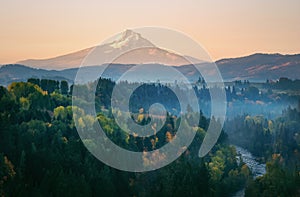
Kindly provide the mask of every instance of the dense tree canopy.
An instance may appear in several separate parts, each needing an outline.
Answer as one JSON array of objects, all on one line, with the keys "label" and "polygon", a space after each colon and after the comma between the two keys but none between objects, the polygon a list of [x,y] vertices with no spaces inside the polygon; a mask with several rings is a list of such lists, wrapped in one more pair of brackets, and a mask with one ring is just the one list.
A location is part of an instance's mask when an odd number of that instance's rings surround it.
[{"label": "dense tree canopy", "polygon": [[[299,188],[299,164],[300,158],[299,111],[291,108],[286,110],[281,117],[275,120],[269,120],[261,116],[241,116],[228,122],[226,129],[230,140],[248,149],[264,161],[268,162],[266,175],[252,181],[251,171],[244,162],[239,159],[234,147],[229,145],[227,134],[223,130],[215,147],[203,158],[198,157],[199,148],[205,135],[210,120],[201,113],[198,127],[195,129],[196,135],[191,145],[176,161],[165,167],[155,171],[142,173],[121,172],[102,163],[88,152],[83,143],[93,145],[93,138],[82,142],[77,134],[73,117],[74,109],[80,116],[77,125],[85,129],[90,129],[87,125],[92,125],[98,121],[110,139],[116,144],[129,150],[138,151],[150,151],[161,147],[172,140],[176,134],[177,124],[180,119],[180,114],[176,114],[176,109],[169,109],[164,127],[147,138],[130,135],[118,127],[112,115],[109,102],[114,82],[100,78],[96,93],[96,108],[98,113],[97,117],[90,116],[78,107],[72,107],[68,83],[44,79],[29,79],[27,83],[21,82],[12,83],[8,88],[0,87],[0,196],[150,196],[228,196],[247,185],[246,196],[258,196],[262,194],[266,196],[297,196]],[[153,100],[158,99],[159,95],[165,97],[166,104],[178,102],[172,96],[168,98],[169,93],[166,86],[152,84],[137,90],[142,94],[148,90],[152,93],[146,97],[146,106],[142,106],[137,92],[132,96],[131,101],[132,118],[142,125],[148,123],[147,108],[151,103],[150,95]],[[230,92],[233,99],[237,99],[236,92],[231,87]],[[205,88],[197,93],[205,96]],[[246,91],[257,93],[256,89],[250,89]],[[238,141],[232,135],[243,140]],[[143,107],[146,111],[138,111]]]},{"label": "dense tree canopy", "polygon": [[[74,125],[72,110],[78,110],[82,116],[79,125],[87,129],[86,125],[93,124],[94,118],[87,115],[80,108],[72,108],[69,97],[61,84],[61,93],[52,91],[57,87],[57,82],[53,83],[46,80],[35,80],[31,79],[28,83],[18,82],[11,84],[8,89],[0,87],[1,94],[0,99],[1,104],[0,113],[1,117],[0,124],[1,128],[0,137],[0,182],[1,195],[8,196],[58,196],[62,195],[67,196],[96,196],[100,195],[109,196],[123,195],[128,196],[142,195],[149,196],[173,195],[178,196],[186,195],[197,196],[201,195],[205,196],[218,195],[222,193],[228,194],[240,188],[245,182],[247,177],[241,173],[241,166],[237,165],[235,151],[226,142],[226,138],[220,141],[218,146],[207,157],[200,159],[197,155],[199,147],[205,134],[205,130],[209,121],[202,114],[198,131],[193,143],[188,150],[175,162],[159,170],[145,173],[135,173],[121,172],[105,165],[93,157],[86,149],[79,138]],[[166,123],[162,130],[149,138],[144,138],[129,135],[118,127],[113,118],[106,115],[106,110],[99,113],[97,119],[104,129],[108,137],[117,144],[126,148],[137,151],[152,150],[162,146],[176,134],[175,117],[169,115]],[[53,88],[44,88],[45,84],[50,84]],[[94,143],[91,141],[83,143]],[[104,84],[108,82],[103,80]]]}]

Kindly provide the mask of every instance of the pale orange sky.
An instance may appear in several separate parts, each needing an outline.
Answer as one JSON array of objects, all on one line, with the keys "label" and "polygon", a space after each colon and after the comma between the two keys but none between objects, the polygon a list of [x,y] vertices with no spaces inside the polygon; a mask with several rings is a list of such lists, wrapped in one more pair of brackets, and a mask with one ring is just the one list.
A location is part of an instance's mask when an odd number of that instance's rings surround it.
[{"label": "pale orange sky", "polygon": [[166,27],[177,30],[189,35],[200,44],[205,47],[214,60],[226,57],[236,57],[258,52],[273,53],[300,53],[300,0],[294,0],[267,0],[263,1],[257,0],[248,1],[232,0],[221,1],[213,0],[174,0],[170,1],[162,0],[147,1],[143,0],[112,0],[108,1],[98,0],[64,0],[46,0],[42,1],[34,0],[2,0],[0,8],[0,45],[0,64],[11,63],[24,59],[39,58],[47,58],[65,54],[96,45],[112,35],[126,29],[142,26],[157,26]]}]

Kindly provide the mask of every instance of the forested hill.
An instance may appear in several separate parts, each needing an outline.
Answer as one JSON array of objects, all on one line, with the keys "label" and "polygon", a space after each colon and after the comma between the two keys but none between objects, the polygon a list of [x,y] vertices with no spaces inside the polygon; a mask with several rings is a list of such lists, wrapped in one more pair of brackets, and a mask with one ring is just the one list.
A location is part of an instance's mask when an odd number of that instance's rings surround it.
[{"label": "forested hill", "polygon": [[[92,117],[76,106],[71,106],[71,91],[66,81],[30,79],[29,82],[15,82],[6,87],[0,87],[0,196],[62,196],[127,196],[229,196],[246,186],[246,196],[299,196],[300,171],[299,166],[300,156],[299,125],[300,109],[287,109],[280,118],[273,120],[268,120],[262,117],[243,116],[226,123],[232,127],[226,127],[227,131],[222,131],[217,143],[205,158],[198,158],[199,148],[204,137],[210,120],[201,114],[195,137],[192,143],[188,148],[176,161],[165,167],[155,171],[143,173],[137,173],[123,172],[107,166],[98,160],[88,152],[79,137],[74,124],[72,110],[77,110],[82,116],[79,126],[85,129],[90,129],[88,125],[99,122],[107,136],[117,145],[129,150],[138,151],[149,151],[157,149],[167,143],[171,143],[176,134],[178,117],[168,114],[166,119],[166,123],[160,131],[151,136],[146,138],[130,135],[119,128],[113,117],[108,104],[104,104],[105,96],[115,83],[106,79],[100,79],[96,95],[96,108],[98,112],[97,117]],[[235,148],[229,145],[229,140],[233,141],[239,138],[244,140],[239,141],[241,146],[245,147],[267,162],[267,174],[254,180],[250,170],[237,154]],[[148,123],[147,114],[139,112],[138,117],[132,116],[134,120],[143,125]],[[163,87],[149,85],[150,90]],[[94,140],[90,139],[84,142],[92,144]],[[232,136],[238,137],[233,140]]]},{"label": "forested hill", "polygon": [[[198,158],[198,151],[206,131],[209,120],[202,115],[193,143],[181,157],[171,164],[161,169],[152,172],[142,173],[134,173],[124,172],[108,167],[90,154],[84,146],[77,133],[72,117],[72,110],[70,97],[62,86],[50,93],[32,82],[22,82],[12,83],[8,88],[0,87],[0,170],[0,196],[62,196],[124,196],[181,196],[185,195],[192,196],[215,196],[228,195],[240,189],[251,175],[247,166],[237,162],[235,149],[227,144],[226,134],[222,132],[216,147],[204,158]],[[113,118],[104,110],[98,114],[96,119],[82,113],[82,121],[80,125],[84,127],[94,121],[99,121],[108,137],[118,145],[128,149],[139,150],[151,150],[171,141],[176,131],[175,117],[167,116],[167,122],[160,132],[148,138],[142,138],[130,135],[119,129]],[[141,120],[141,125],[145,121]]]}]

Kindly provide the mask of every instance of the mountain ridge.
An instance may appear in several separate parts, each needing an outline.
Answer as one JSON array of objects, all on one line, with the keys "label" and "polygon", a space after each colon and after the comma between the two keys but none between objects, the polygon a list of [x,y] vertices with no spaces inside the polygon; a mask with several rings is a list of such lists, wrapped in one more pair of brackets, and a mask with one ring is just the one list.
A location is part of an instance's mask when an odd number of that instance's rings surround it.
[{"label": "mountain ridge", "polygon": [[[242,57],[221,59],[216,62],[222,76],[225,81],[244,80],[258,81],[275,80],[279,79],[281,77],[285,77],[293,79],[300,79],[300,54],[290,54],[286,55],[280,54],[269,54],[257,53],[251,55]],[[47,70],[38,68],[34,68],[18,64],[0,65],[0,85],[7,85],[14,81],[25,81],[29,78],[33,77],[55,79],[61,79],[73,82],[75,78],[78,68],[69,68],[61,70]],[[121,76],[126,71],[135,65],[129,64],[113,64],[104,77],[111,78],[113,79]],[[191,81],[195,81],[200,75],[198,71],[191,65],[182,65],[182,66],[173,67],[177,69],[187,77]],[[91,66],[83,68],[88,79],[89,74],[94,74],[97,70],[97,66]],[[149,70],[151,70],[151,66],[149,66]]]},{"label": "mountain ridge", "polygon": [[229,58],[223,59],[216,61],[218,67],[224,78],[228,78],[233,77],[236,79],[263,79],[261,78],[270,79],[277,79],[281,77],[287,77],[295,79],[300,79],[300,54],[291,54],[285,55],[277,53],[271,54],[260,53],[256,53],[247,56],[235,58]]}]

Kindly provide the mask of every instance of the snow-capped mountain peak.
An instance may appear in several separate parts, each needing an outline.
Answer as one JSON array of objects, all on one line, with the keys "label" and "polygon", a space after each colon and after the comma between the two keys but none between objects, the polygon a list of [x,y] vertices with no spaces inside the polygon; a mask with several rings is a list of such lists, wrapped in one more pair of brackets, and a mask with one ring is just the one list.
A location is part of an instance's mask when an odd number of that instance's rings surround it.
[{"label": "snow-capped mountain peak", "polygon": [[[150,41],[142,36],[141,34],[128,29],[116,36],[115,39],[110,42],[104,44],[68,54],[52,58],[46,59],[36,59],[24,60],[17,63],[37,68],[51,69],[60,70],[62,69],[78,67],[82,65],[83,60],[85,60],[84,65],[99,65],[109,63],[111,63],[112,58],[114,61],[113,63],[122,64],[145,64],[154,63],[167,65],[174,66],[178,66],[182,65],[189,64],[185,58],[185,57],[175,53],[167,50],[155,45]],[[85,57],[89,56],[89,58]]]},{"label": "snow-capped mountain peak", "polygon": [[131,30],[127,29],[122,33],[121,34],[120,38],[110,43],[110,46],[116,49],[119,49],[125,47],[134,47],[134,48],[138,46],[149,47],[154,47],[155,45],[141,36],[142,35]]},{"label": "snow-capped mountain peak", "polygon": [[122,39],[126,39],[132,37],[130,38],[135,38],[136,40],[140,38],[142,36],[140,34],[133,31],[129,29],[126,29],[122,34]]}]

